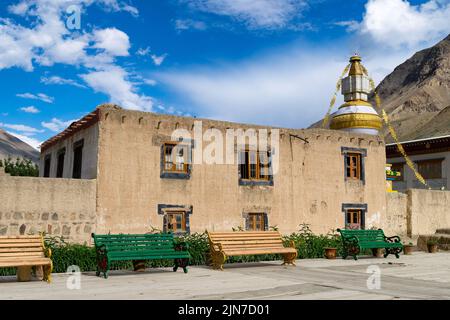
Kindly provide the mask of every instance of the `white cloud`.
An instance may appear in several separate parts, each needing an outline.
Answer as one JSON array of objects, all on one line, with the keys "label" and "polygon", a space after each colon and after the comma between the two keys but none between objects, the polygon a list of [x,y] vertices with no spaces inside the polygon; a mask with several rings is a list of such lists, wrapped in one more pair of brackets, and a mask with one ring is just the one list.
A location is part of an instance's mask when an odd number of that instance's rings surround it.
[{"label": "white cloud", "polygon": [[431,0],[420,5],[412,5],[408,0],[369,0],[366,5],[366,11],[364,15],[363,20],[360,24],[361,34],[368,35],[379,44],[396,48],[403,46],[407,46],[411,48],[415,48],[420,45],[427,44],[433,44],[438,40],[448,34],[450,30],[450,0]]},{"label": "white cloud", "polygon": [[150,56],[152,57],[151,58],[153,62],[156,66],[160,66],[163,63],[167,56],[167,54],[164,54],[160,56],[158,56],[154,54]]},{"label": "white cloud", "polygon": [[42,133],[43,131],[44,130],[40,130],[33,127],[21,124],[10,124],[0,123],[0,127],[2,127],[16,131],[23,133],[21,134],[29,135],[33,135],[37,133]]},{"label": "white cloud", "polygon": [[74,80],[70,79],[66,79],[58,76],[52,76],[50,77],[41,77],[40,82],[45,84],[48,85],[67,85],[74,86],[80,88],[85,88],[87,87],[79,83]]},{"label": "white cloud", "polygon": [[25,112],[28,113],[36,114],[40,112],[41,111],[34,106],[26,106],[28,107],[23,107],[19,109],[23,111]]},{"label": "white cloud", "polygon": [[160,56],[159,56],[155,54],[151,54],[152,52],[149,46],[145,48],[139,48],[136,52],[137,55],[140,56],[145,57],[149,56],[152,60],[154,64],[154,65],[159,66],[162,64],[168,55],[169,54],[164,54]]},{"label": "white cloud", "polygon": [[335,25],[347,28],[347,32],[351,32],[359,30],[360,26],[360,24],[358,21],[354,20],[345,20],[347,21],[343,21],[335,22],[334,25]]},{"label": "white cloud", "polygon": [[135,7],[131,5],[130,5],[123,1],[111,0],[99,0],[99,3],[105,5],[107,10],[111,10],[116,12],[123,11],[127,12],[133,15],[134,16],[138,16],[139,14],[139,10]]},{"label": "white cloud", "polygon": [[137,55],[142,56],[146,56],[150,54],[151,52],[151,51],[150,47],[145,47],[147,48],[139,48],[136,53]]},{"label": "white cloud", "polygon": [[40,150],[40,146],[42,143],[42,141],[40,141],[34,138],[21,134],[15,132],[7,131],[10,134],[21,140],[29,145],[35,149],[39,151]]},{"label": "white cloud", "polygon": [[[67,31],[65,24],[65,11],[68,5],[78,5],[83,9],[95,3],[107,11],[125,11],[135,16],[139,14],[138,9],[130,5],[130,1],[105,0],[23,0],[9,7],[9,12],[24,17],[20,24],[11,19],[0,19],[0,69],[16,67],[29,71],[33,70],[34,64],[44,66],[51,66],[55,64],[63,64],[87,69],[86,78],[88,84],[93,84],[93,89],[104,93],[118,101],[126,101],[125,107],[130,106],[135,109],[148,110],[152,98],[138,94],[138,84],[128,80],[130,74],[127,70],[116,65],[116,57],[129,56],[130,42],[128,35],[124,32],[115,28],[97,29],[89,25],[85,26],[94,30]],[[51,84],[64,84],[84,87],[76,82],[58,77],[42,78],[42,83]],[[110,85],[99,85],[109,80],[97,79],[92,78],[111,71],[107,70],[122,70],[118,72],[112,72],[114,78],[110,81]],[[29,99],[37,99],[51,103],[53,98],[42,95],[27,94],[17,95]],[[120,92],[114,93],[109,90],[114,87],[113,82],[120,88]],[[161,57],[157,57],[157,61],[162,61]]]},{"label": "white cloud", "polygon": [[193,29],[198,30],[206,30],[207,26],[205,22],[196,20],[188,19],[179,19],[175,20],[175,29],[180,31],[185,30]]},{"label": "white cloud", "polygon": [[157,81],[153,79],[143,79],[143,82],[148,85],[151,86],[155,86],[157,83]]},{"label": "white cloud", "polygon": [[7,10],[11,13],[18,15],[24,15],[29,9],[29,5],[28,3],[24,1],[25,2],[20,2],[14,5],[10,5]]},{"label": "white cloud", "polygon": [[54,132],[60,132],[67,128],[71,123],[77,121],[75,120],[64,121],[57,118],[52,118],[50,122],[41,122],[42,127],[43,127],[50,130]]},{"label": "white cloud", "polygon": [[115,28],[108,28],[106,29],[96,30],[93,35],[95,42],[94,48],[104,49],[108,53],[114,56],[128,56],[129,54],[128,49],[129,51],[130,45],[129,38],[127,34]]},{"label": "white cloud", "polygon": [[39,100],[48,103],[52,103],[54,102],[54,98],[42,93],[35,94],[29,93],[22,93],[20,94],[16,94],[16,96],[22,98],[26,99]]},{"label": "white cloud", "polygon": [[90,73],[81,75],[85,82],[96,91],[106,93],[110,98],[112,103],[116,103],[128,109],[150,111],[152,110],[153,103],[152,98],[144,95],[137,95],[135,85],[130,81],[128,72],[122,68],[118,67],[112,67],[107,69],[99,71],[95,71]]},{"label": "white cloud", "polygon": [[182,0],[182,2],[188,3],[191,8],[201,11],[223,16],[227,16],[244,23],[251,29],[258,29],[262,28],[273,29],[283,28],[288,26],[292,19],[299,16],[302,11],[306,6],[306,0],[259,0],[255,1],[243,0]]}]

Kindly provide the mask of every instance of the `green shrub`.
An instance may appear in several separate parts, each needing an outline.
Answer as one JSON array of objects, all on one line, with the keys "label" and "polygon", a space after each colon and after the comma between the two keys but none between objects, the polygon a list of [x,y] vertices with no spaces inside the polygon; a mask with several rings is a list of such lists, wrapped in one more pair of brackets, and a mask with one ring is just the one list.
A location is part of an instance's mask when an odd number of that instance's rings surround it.
[{"label": "green shrub", "polygon": [[39,176],[39,169],[37,165],[30,160],[22,158],[22,159],[18,158],[14,161],[10,158],[0,160],[0,168],[3,167],[5,168],[5,172],[10,174],[12,176],[28,176],[35,177]]}]

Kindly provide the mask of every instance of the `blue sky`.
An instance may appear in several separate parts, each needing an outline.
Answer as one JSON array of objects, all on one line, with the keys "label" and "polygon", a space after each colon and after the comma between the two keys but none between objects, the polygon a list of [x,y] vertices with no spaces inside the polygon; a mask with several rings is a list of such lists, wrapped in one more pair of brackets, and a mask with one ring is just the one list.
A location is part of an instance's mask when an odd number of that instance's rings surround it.
[{"label": "blue sky", "polygon": [[307,127],[325,114],[338,77],[353,52],[361,54],[373,78],[378,81],[418,50],[431,46],[450,33],[450,0],[198,0],[2,0],[0,12],[0,92],[2,99],[0,114],[0,127],[26,141],[35,147],[102,103],[113,102],[129,109],[298,128]]}]

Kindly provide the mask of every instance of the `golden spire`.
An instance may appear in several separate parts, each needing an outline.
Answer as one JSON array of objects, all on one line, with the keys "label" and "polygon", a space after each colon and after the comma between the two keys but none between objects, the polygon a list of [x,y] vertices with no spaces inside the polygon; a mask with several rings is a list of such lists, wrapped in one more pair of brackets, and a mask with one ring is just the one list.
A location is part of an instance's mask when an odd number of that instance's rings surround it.
[{"label": "golden spire", "polygon": [[360,56],[355,54],[355,55],[351,57],[349,61],[350,61],[351,64],[348,76],[363,75],[365,74],[361,65],[361,58]]}]

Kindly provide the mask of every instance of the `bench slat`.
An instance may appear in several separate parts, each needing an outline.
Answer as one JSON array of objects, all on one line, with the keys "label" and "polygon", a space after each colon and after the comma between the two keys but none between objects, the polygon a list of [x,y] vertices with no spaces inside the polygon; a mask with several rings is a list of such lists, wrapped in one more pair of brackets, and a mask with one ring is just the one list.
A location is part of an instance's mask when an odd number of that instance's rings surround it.
[{"label": "bench slat", "polygon": [[17,243],[13,244],[5,243],[0,243],[0,248],[12,248],[10,247],[19,248],[25,248],[38,247],[42,248],[42,243],[37,243],[38,242],[34,243]]},{"label": "bench slat", "polygon": [[0,258],[9,257],[45,257],[44,253],[42,251],[40,252],[12,252],[0,253]]},{"label": "bench slat", "polygon": [[41,258],[39,259],[0,259],[0,267],[12,267],[27,266],[46,265],[50,265],[52,261],[48,258]]},{"label": "bench slat", "polygon": [[42,252],[42,247],[18,247],[20,248],[12,247],[9,247],[5,248],[0,248],[0,255],[1,253],[12,252]]}]

